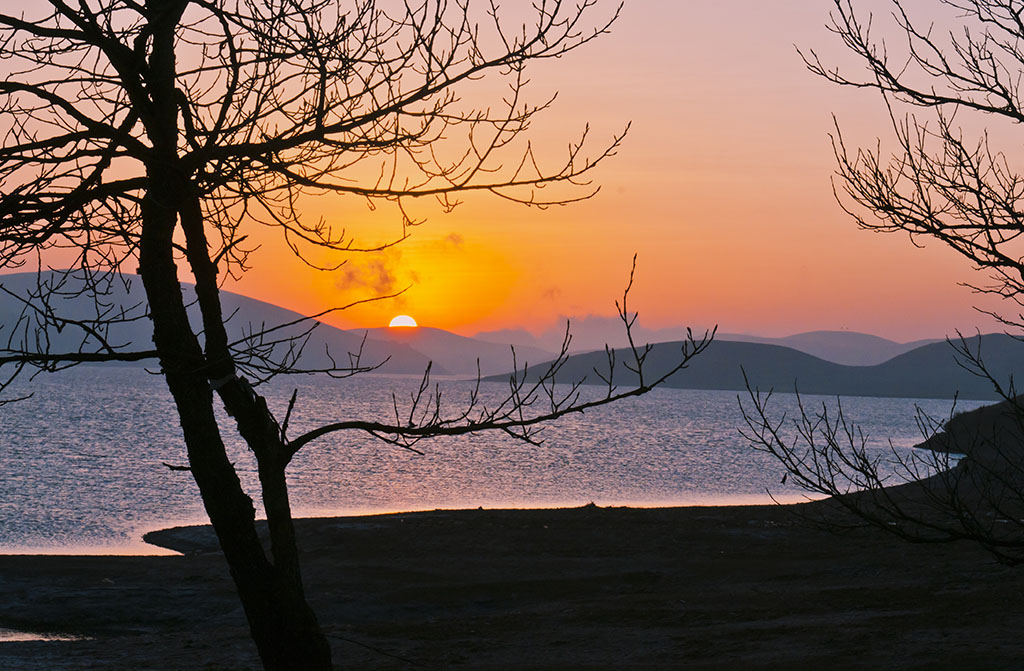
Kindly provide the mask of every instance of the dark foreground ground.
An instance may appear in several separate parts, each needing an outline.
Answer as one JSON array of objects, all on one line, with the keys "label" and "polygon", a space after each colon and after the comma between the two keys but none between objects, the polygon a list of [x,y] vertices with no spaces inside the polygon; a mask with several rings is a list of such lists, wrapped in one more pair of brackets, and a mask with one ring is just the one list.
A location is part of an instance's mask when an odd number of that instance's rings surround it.
[{"label": "dark foreground ground", "polygon": [[[1020,668],[1024,661],[1024,570],[1000,566],[973,545],[910,545],[879,532],[859,531],[841,536],[814,530],[792,516],[793,507],[639,509],[582,508],[561,510],[435,512],[360,518],[302,520],[300,527],[308,592],[334,647],[339,669],[465,669]],[[259,666],[224,565],[204,529],[159,531],[154,541],[187,553],[179,557],[0,557],[0,627],[79,633],[90,639],[62,642],[0,643],[0,669],[250,669]]]}]

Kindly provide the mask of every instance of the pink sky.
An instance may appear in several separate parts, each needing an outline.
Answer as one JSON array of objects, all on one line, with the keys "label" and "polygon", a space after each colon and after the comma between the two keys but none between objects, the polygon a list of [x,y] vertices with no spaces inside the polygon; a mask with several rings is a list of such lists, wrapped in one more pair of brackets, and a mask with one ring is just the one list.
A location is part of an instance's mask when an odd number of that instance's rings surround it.
[{"label": "pink sky", "polygon": [[[269,249],[254,258],[256,269],[231,289],[309,313],[381,290],[410,287],[400,299],[351,310],[334,323],[343,326],[384,326],[394,314],[409,313],[421,324],[467,333],[502,328],[546,329],[561,315],[611,314],[627,277],[632,253],[639,253],[639,267],[633,301],[647,327],[719,325],[722,331],[782,335],[817,329],[850,329],[902,340],[942,336],[960,330],[995,330],[995,325],[972,309],[978,298],[957,283],[984,281],[965,262],[935,243],[918,250],[903,236],[861,232],[835,204],[829,182],[834,165],[828,137],[835,112],[849,141],[871,144],[887,131],[878,96],[866,91],[840,90],[806,72],[793,44],[816,48],[829,62],[851,63],[825,26],[830,3],[814,0],[687,2],[630,1],[613,34],[534,73],[536,98],[560,91],[556,107],[536,129],[536,141],[560,149],[589,121],[597,139],[608,139],[631,120],[633,126],[622,151],[595,176],[603,191],[587,203],[538,211],[474,196],[450,216],[424,210],[431,218],[401,247],[385,254],[356,257],[340,272],[316,275]],[[364,205],[321,202],[315,206],[367,236],[387,236],[397,229],[394,213],[382,208],[371,214]]]}]

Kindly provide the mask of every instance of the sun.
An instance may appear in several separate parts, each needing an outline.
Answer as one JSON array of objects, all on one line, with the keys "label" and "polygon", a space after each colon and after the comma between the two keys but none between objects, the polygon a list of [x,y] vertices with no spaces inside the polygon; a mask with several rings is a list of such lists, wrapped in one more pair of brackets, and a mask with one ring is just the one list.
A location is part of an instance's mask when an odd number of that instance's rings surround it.
[{"label": "sun", "polygon": [[389,327],[393,328],[400,327],[400,328],[417,327],[418,325],[414,319],[407,315],[400,315],[393,318],[389,323]]}]

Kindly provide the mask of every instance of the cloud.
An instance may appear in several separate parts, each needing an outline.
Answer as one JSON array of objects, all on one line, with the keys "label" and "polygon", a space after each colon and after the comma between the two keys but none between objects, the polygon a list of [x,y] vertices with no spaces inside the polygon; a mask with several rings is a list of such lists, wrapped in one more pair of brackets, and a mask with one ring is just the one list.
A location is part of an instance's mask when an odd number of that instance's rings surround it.
[{"label": "cloud", "polygon": [[465,241],[463,236],[455,232],[453,232],[442,239],[442,243],[446,246],[451,246],[457,249],[461,249],[463,246]]},{"label": "cloud", "polygon": [[544,299],[551,301],[556,301],[560,298],[561,294],[561,290],[557,287],[550,287],[541,294]]},{"label": "cloud", "polygon": [[[389,249],[365,260],[351,261],[339,270],[335,285],[339,290],[346,291],[362,289],[368,289],[377,294],[384,295],[393,293],[405,288],[409,281],[399,282],[399,266],[401,258],[401,251]],[[418,278],[414,272],[411,279],[413,283],[418,282]]]}]

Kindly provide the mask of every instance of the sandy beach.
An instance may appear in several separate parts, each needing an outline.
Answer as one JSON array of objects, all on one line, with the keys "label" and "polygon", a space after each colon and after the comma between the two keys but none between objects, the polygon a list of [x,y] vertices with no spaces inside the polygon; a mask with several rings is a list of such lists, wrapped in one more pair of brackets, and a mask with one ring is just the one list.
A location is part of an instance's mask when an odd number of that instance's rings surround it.
[{"label": "sandy beach", "polygon": [[[556,510],[461,510],[299,521],[307,592],[333,645],[337,667],[358,669],[893,668],[1017,668],[1024,655],[1024,618],[1018,605],[1024,597],[1024,571],[1001,566],[973,544],[911,545],[871,529],[836,535],[815,529],[793,514],[822,504],[793,506],[637,509],[588,507]],[[185,554],[162,557],[0,556],[0,628],[78,634],[82,640],[0,643],[0,669],[251,669],[259,667],[230,579],[208,528],[188,527],[154,533],[149,540]]]}]

